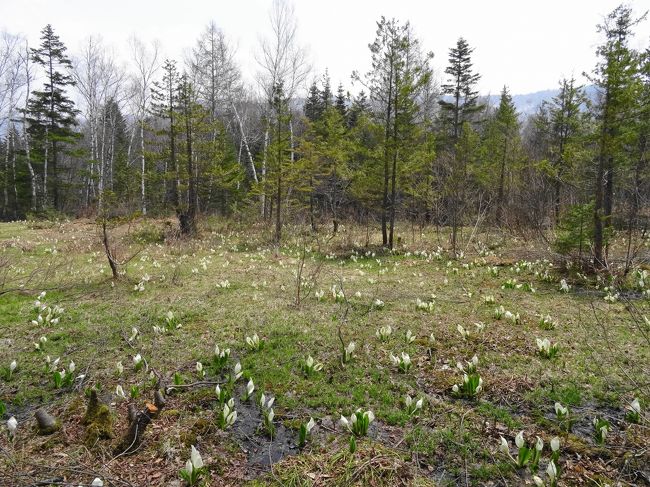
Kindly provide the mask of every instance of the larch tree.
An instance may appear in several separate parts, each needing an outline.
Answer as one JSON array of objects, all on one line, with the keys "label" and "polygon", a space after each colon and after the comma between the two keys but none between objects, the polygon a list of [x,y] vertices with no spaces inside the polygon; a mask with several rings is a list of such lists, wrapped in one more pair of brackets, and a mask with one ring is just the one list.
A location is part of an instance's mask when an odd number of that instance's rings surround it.
[{"label": "larch tree", "polygon": [[[239,139],[239,163],[246,172],[250,184],[256,184],[258,180],[249,134],[246,129],[243,116],[235,100],[243,98],[244,89],[240,70],[235,59],[235,50],[231,45],[223,32],[214,22],[210,22],[199,37],[188,61],[190,73],[194,81],[197,100],[205,109],[208,118],[203,125],[212,127],[209,142],[214,146],[220,144],[224,126],[231,127],[232,139]],[[211,202],[218,197],[226,197],[227,192],[222,191],[214,192],[210,191],[208,196]],[[217,173],[213,165],[206,173],[213,179]],[[212,179],[214,183],[224,188],[228,186]],[[227,204],[223,200],[219,205],[223,209]],[[202,170],[198,166],[201,161],[197,161],[197,171]]]},{"label": "larch tree", "polygon": [[636,254],[641,245],[633,246],[633,242],[636,230],[643,227],[643,215],[650,203],[650,47],[642,55],[639,73],[640,88],[633,114],[633,137],[630,142],[631,151],[627,173],[626,182],[623,193],[627,206],[625,219],[627,228],[626,260],[625,272],[630,272]]},{"label": "larch tree", "polygon": [[283,221],[282,210],[282,203],[286,188],[287,172],[292,169],[293,161],[289,156],[292,151],[293,143],[290,126],[291,116],[288,97],[285,93],[283,83],[279,81],[273,92],[272,105],[273,122],[271,126],[271,143],[268,148],[269,154],[269,169],[274,178],[268,180],[266,184],[269,189],[265,190],[267,194],[274,193],[275,217],[275,230],[274,237],[275,243],[279,245],[281,241]]}]

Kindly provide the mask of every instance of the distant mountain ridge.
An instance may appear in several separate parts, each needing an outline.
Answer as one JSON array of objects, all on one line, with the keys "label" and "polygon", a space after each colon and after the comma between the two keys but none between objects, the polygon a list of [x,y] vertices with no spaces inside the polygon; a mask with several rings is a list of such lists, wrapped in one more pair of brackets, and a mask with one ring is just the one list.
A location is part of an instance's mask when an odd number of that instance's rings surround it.
[{"label": "distant mountain ridge", "polygon": [[[524,94],[516,94],[512,95],[513,102],[517,110],[520,114],[525,116],[533,114],[543,101],[549,101],[559,93],[559,89],[550,89]],[[596,98],[596,88],[592,85],[587,85],[585,89],[587,95],[593,102]],[[491,106],[498,106],[500,97],[500,93],[495,95],[489,95],[487,98]]]},{"label": "distant mountain ridge", "polygon": [[[543,101],[549,101],[558,94],[559,90],[557,89],[550,89],[524,94],[516,94],[512,95],[513,102],[518,112],[523,115],[529,115],[534,113]],[[488,97],[490,105],[494,106],[498,106],[500,98],[499,94],[495,95],[491,95]]]}]

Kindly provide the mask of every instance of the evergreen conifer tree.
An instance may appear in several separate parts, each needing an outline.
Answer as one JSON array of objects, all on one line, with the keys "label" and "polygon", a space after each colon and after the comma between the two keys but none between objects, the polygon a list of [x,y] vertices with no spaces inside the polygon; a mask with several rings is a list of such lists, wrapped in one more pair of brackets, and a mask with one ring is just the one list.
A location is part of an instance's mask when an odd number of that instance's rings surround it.
[{"label": "evergreen conifer tree", "polygon": [[337,89],[337,93],[334,105],[343,119],[347,119],[347,111],[348,113],[347,103],[348,97],[344,91],[343,86],[340,82]]},{"label": "evergreen conifer tree", "polygon": [[[167,59],[162,67],[163,75],[161,82],[155,82],[152,91],[152,103],[151,110],[154,115],[169,121],[169,126],[161,132],[168,136],[169,149],[168,156],[165,160],[164,179],[164,194],[165,203],[170,203],[174,208],[178,208],[179,200],[179,186],[180,170],[177,158],[177,119],[178,104],[177,95],[179,76],[175,61]],[[167,184],[171,179],[171,185]]]},{"label": "evergreen conifer tree", "polygon": [[480,75],[473,72],[471,59],[472,49],[463,37],[458,39],[456,47],[451,48],[449,52],[449,64],[444,72],[449,76],[446,83],[442,85],[442,94],[450,97],[450,101],[443,99],[439,101],[444,126],[448,127],[448,134],[451,139],[452,145],[456,143],[459,137],[464,122],[471,122],[474,115],[483,108],[478,102],[478,91],[474,88],[480,79]]},{"label": "evergreen conifer tree", "polygon": [[66,54],[66,48],[49,23],[42,31],[40,47],[30,49],[31,60],[45,70],[45,81],[43,89],[33,91],[26,108],[26,118],[28,125],[28,132],[32,140],[32,155],[38,154],[43,160],[43,206],[49,207],[51,191],[53,208],[61,210],[60,198],[59,161],[62,145],[72,143],[79,135],[72,129],[76,124],[75,116],[80,112],[75,109],[74,102],[66,95],[66,88],[76,85],[69,71],[73,66]]}]

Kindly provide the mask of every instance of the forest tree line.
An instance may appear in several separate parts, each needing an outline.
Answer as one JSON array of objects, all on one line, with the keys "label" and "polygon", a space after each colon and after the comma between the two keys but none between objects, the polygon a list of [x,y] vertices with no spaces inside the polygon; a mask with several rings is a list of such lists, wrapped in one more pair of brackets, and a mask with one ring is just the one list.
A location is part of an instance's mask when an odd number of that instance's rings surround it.
[{"label": "forest tree line", "polygon": [[71,56],[51,24],[42,29],[39,46],[29,46],[22,36],[3,32],[0,49],[0,218],[7,220],[43,215],[177,215],[182,233],[194,233],[198,215],[216,214],[269,222],[275,240],[280,243],[284,222],[300,222],[336,233],[340,222],[351,219],[381,229],[383,246],[396,246],[395,221],[450,227],[451,252],[459,251],[459,233],[464,227],[486,224],[515,229],[557,229],[560,251],[588,250],[597,268],[606,265],[609,238],[617,231],[627,233],[630,239],[647,237],[649,216],[650,47],[642,52],[631,47],[637,26],[646,19],[622,4],[596,27],[601,36],[596,67],[587,67],[588,90],[574,78],[560,80],[557,95],[526,117],[518,113],[506,85],[494,107],[477,90],[481,71],[472,64],[473,47],[462,37],[449,49],[441,83],[432,71],[433,54],[425,50],[409,23],[381,17],[369,49],[370,71],[351,73],[351,87],[333,83],[328,74],[312,75],[305,50],[296,42],[296,20],[289,4],[276,0],[271,11],[271,35],[262,41],[256,58],[260,68],[254,87],[244,81],[232,46],[221,29],[209,22],[185,60],[161,59],[159,45],[131,38],[129,67],[122,66],[98,38],[89,37],[80,52]]}]

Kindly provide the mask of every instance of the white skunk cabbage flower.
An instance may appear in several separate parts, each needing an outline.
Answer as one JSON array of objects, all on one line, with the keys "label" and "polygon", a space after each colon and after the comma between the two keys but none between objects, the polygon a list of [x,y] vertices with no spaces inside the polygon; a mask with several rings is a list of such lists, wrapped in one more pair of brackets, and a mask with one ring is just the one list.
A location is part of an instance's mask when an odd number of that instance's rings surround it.
[{"label": "white skunk cabbage flower", "polygon": [[500,441],[499,450],[504,453],[509,453],[509,446],[507,440],[502,436],[500,436]]},{"label": "white skunk cabbage flower", "polygon": [[515,439],[515,443],[517,447],[518,448],[522,448],[525,444],[525,443],[523,435],[523,431],[521,431],[516,435]]},{"label": "white skunk cabbage flower", "polygon": [[17,429],[18,423],[15,417],[11,416],[9,420],[7,422],[7,428],[11,437],[15,436],[15,434]]},{"label": "white skunk cabbage flower", "polygon": [[193,444],[191,447],[191,454],[190,459],[193,466],[196,469],[202,468],[204,464],[203,463],[202,458],[200,454]]},{"label": "white skunk cabbage flower", "polygon": [[550,444],[552,451],[558,451],[560,447],[560,441],[559,437],[555,436],[551,441]]}]

